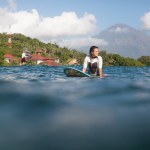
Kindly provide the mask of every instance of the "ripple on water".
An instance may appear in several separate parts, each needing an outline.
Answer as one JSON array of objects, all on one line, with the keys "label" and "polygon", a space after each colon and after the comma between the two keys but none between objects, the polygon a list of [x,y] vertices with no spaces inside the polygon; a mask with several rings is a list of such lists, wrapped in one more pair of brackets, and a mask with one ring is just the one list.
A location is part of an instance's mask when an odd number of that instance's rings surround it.
[{"label": "ripple on water", "polygon": [[[149,72],[149,68],[135,68],[135,70],[131,68],[119,68],[107,67],[103,70],[109,74],[108,78],[97,79],[83,78],[67,78],[63,72],[63,67],[25,67],[4,68],[0,68],[0,145],[0,149],[13,150],[11,149],[19,150],[34,149],[39,150],[44,149],[48,150],[50,149],[75,150],[80,149],[93,150],[97,150],[101,149],[106,150],[112,149],[135,150],[146,150],[150,148],[150,129],[149,131],[150,121],[149,117],[150,111],[150,87],[148,74]],[[130,77],[136,72],[137,76]],[[118,73],[120,73],[121,78],[118,78]]]}]

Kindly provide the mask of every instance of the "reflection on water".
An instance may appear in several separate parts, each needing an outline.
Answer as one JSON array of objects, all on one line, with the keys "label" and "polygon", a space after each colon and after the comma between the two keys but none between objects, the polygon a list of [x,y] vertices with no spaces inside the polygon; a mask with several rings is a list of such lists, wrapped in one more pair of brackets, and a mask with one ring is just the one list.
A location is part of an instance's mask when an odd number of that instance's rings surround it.
[{"label": "reflection on water", "polygon": [[107,78],[96,79],[84,78],[67,78],[63,72],[64,67],[25,67],[4,67],[0,68],[0,146],[0,150],[42,150],[40,149],[49,150],[100,150],[120,149],[127,150],[150,150],[150,145],[149,141],[150,137],[150,121],[149,117],[150,111],[150,68],[148,67],[141,68],[119,67],[105,67],[104,72],[108,74]]}]

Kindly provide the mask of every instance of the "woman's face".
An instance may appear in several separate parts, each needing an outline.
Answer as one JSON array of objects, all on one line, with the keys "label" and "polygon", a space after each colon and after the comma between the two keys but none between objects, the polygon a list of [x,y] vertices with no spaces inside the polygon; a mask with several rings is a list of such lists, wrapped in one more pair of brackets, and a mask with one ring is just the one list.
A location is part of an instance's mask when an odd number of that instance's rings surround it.
[{"label": "woman's face", "polygon": [[99,54],[99,50],[100,49],[96,48],[90,53],[95,57],[97,57]]}]

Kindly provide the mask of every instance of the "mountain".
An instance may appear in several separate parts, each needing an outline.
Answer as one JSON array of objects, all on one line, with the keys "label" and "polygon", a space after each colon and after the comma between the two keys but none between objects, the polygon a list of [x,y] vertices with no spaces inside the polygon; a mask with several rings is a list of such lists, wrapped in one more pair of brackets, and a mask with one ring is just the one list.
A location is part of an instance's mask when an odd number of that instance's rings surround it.
[{"label": "mountain", "polygon": [[116,24],[105,30],[99,33],[98,35],[94,36],[94,38],[101,39],[105,40],[108,44],[104,46],[98,45],[100,49],[107,49],[105,50],[109,53],[116,53],[126,57],[138,58],[142,56],[150,56],[150,36],[146,35],[143,31],[137,30],[127,25],[123,24]]}]

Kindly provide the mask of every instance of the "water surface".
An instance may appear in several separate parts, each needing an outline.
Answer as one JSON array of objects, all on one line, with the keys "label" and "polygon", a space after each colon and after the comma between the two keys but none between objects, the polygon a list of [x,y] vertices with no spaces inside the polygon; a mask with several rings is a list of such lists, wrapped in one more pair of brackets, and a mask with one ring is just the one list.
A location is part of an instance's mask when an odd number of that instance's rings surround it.
[{"label": "water surface", "polygon": [[[61,67],[33,66],[23,66],[19,67],[0,67],[0,150],[42,150],[40,149],[48,150],[100,150],[115,150],[150,150],[150,76],[150,67],[104,67],[103,72],[107,74],[107,78],[98,78],[94,79],[88,78],[67,78],[63,72],[65,66]],[[81,69],[81,66],[75,66],[76,68]]]}]

